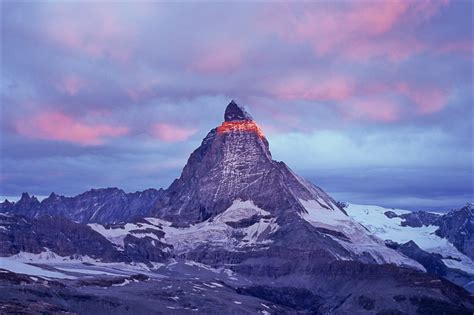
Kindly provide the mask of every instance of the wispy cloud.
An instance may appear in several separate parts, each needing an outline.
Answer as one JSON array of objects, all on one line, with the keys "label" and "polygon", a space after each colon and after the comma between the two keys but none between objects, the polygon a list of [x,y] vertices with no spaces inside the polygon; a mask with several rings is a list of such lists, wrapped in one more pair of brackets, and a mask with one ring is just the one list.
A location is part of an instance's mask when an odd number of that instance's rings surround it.
[{"label": "wispy cloud", "polygon": [[31,138],[77,143],[83,145],[98,145],[103,143],[106,138],[111,137],[117,137],[127,134],[129,130],[127,127],[119,126],[114,126],[106,124],[89,124],[78,120],[73,117],[60,112],[43,112],[31,118],[22,119],[16,122],[16,130],[20,135]]},{"label": "wispy cloud", "polygon": [[192,128],[188,128],[184,126],[175,125],[167,123],[157,123],[152,126],[151,131],[151,135],[156,138],[162,141],[167,142],[177,142],[186,140],[197,132],[197,129]]}]

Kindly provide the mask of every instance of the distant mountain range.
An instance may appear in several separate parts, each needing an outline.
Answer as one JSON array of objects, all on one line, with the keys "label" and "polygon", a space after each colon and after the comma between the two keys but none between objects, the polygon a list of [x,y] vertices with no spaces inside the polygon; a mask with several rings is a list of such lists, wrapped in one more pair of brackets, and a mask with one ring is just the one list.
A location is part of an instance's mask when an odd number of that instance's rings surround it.
[{"label": "distant mountain range", "polygon": [[[443,215],[338,203],[321,189],[296,174],[286,164],[272,160],[268,142],[253,117],[233,100],[226,108],[223,124],[209,132],[200,145],[191,155],[179,178],[167,189],[128,193],[116,188],[92,190],[74,197],[66,197],[52,194],[41,202],[25,193],[17,203],[1,203],[0,228],[0,268],[9,271],[1,272],[0,302],[10,311],[25,311],[33,305],[40,311],[118,313],[187,312],[262,313],[283,313],[346,314],[350,313],[405,314],[472,314],[474,302],[467,290],[473,288],[473,205]],[[26,284],[29,294],[20,294]],[[107,287],[105,292],[96,287]]]},{"label": "distant mountain range", "polygon": [[73,197],[66,197],[52,193],[40,202],[36,197],[31,196],[27,193],[23,193],[19,201],[14,203],[7,201],[0,204],[1,212],[21,215],[33,218],[38,218],[42,216],[61,216],[78,222],[85,223],[97,222],[98,223],[114,223],[127,221],[135,217],[139,217],[147,214],[163,194],[163,190],[150,189],[140,192],[130,193],[126,193],[122,190],[117,188],[106,188],[104,189],[94,189]]}]

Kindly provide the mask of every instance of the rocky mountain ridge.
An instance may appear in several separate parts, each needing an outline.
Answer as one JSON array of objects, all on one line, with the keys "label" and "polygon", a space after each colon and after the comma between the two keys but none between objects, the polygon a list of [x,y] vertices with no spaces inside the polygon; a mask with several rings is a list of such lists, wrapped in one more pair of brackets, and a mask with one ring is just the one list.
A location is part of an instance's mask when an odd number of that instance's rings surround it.
[{"label": "rocky mountain ridge", "polygon": [[81,223],[101,223],[105,224],[122,222],[145,215],[153,208],[157,201],[163,194],[163,190],[149,189],[132,193],[127,193],[120,189],[116,188],[105,188],[103,189],[93,189],[78,195],[71,197],[62,196],[54,193],[54,192],[40,202],[36,197],[30,196],[27,192],[23,193],[19,201],[13,203],[7,200],[0,204],[0,212],[5,213],[19,215],[34,218],[38,218],[42,216],[62,216]]}]

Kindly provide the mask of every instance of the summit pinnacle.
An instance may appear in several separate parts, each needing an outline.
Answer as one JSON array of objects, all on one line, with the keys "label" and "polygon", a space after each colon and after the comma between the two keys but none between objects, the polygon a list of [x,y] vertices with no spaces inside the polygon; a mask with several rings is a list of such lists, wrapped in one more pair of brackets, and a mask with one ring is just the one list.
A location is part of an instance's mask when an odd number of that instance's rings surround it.
[{"label": "summit pinnacle", "polygon": [[248,113],[244,107],[238,104],[233,100],[228,104],[228,105],[225,111],[224,118],[226,122],[239,121],[252,121],[253,117]]}]

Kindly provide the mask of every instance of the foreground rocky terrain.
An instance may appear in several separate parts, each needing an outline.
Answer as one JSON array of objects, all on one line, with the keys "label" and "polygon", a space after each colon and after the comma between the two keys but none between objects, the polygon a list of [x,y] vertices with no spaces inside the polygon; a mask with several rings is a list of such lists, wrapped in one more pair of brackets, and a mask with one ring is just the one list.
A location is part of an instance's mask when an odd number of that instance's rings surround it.
[{"label": "foreground rocky terrain", "polygon": [[369,206],[344,205],[334,200],[320,188],[300,177],[282,162],[273,161],[265,136],[248,112],[233,101],[226,108],[223,124],[208,133],[201,145],[191,155],[180,177],[166,190],[150,190],[128,194],[115,188],[90,191],[74,197],[52,195],[41,202],[25,193],[17,203],[3,202],[0,218],[1,292],[2,310],[6,312],[58,312],[132,314],[186,312],[253,314],[285,313],[344,314],[363,313],[386,314],[471,314],[474,308],[473,299],[466,289],[470,289],[473,275],[472,250],[472,205],[443,216],[421,212],[417,213]]}]

